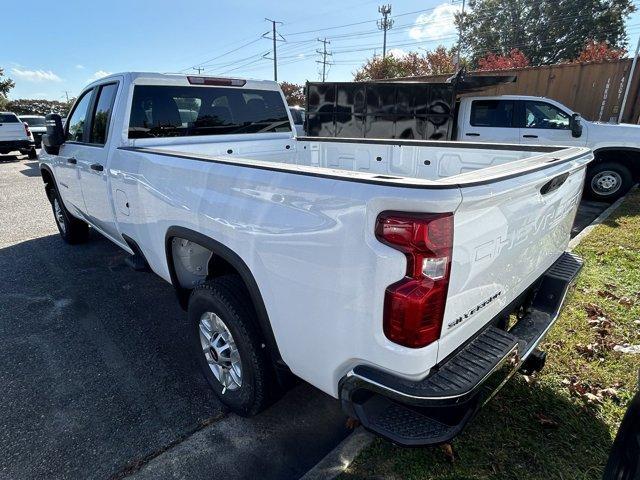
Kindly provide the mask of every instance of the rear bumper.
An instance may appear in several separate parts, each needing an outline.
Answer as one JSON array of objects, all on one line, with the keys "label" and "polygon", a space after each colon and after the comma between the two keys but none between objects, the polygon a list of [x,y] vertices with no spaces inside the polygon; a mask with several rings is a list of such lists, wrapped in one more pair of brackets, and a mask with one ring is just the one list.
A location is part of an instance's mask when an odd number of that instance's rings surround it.
[{"label": "rear bumper", "polygon": [[0,151],[27,150],[35,146],[35,143],[32,141],[24,139],[26,140],[16,140],[0,141]]},{"label": "rear bumper", "polygon": [[447,442],[459,434],[482,406],[495,395],[511,376],[519,370],[544,338],[559,316],[567,292],[582,267],[582,259],[570,253],[564,253],[541,277],[530,310],[508,331],[500,329],[493,322],[456,352],[434,368],[429,376],[417,382],[407,380],[368,366],[356,366],[340,381],[340,396],[343,407],[348,414],[360,420],[364,427],[396,443],[407,446],[430,445]]}]

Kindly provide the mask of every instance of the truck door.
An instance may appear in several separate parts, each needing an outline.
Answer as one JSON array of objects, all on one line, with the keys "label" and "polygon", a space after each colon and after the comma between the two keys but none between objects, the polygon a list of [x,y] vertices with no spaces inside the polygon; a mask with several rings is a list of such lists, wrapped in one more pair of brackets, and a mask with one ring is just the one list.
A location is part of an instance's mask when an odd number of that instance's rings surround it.
[{"label": "truck door", "polygon": [[517,109],[523,117],[520,130],[520,143],[525,144],[535,144],[569,146],[582,146],[586,144],[586,135],[576,138],[572,136],[570,124],[571,115],[553,104],[540,100],[528,101],[518,101]]},{"label": "truck door", "polygon": [[74,207],[82,213],[86,213],[80,182],[78,159],[85,147],[85,132],[89,115],[89,108],[92,102],[94,89],[89,89],[81,94],[67,120],[65,133],[66,137],[65,142],[60,146],[59,154],[56,158],[54,167],[57,187],[67,208]]},{"label": "truck door", "polygon": [[109,191],[109,174],[107,166],[107,161],[109,152],[108,143],[108,136],[115,134],[109,127],[112,115],[113,106],[118,88],[118,82],[109,82],[96,87],[96,94],[90,110],[90,121],[88,127],[88,142],[77,155],[80,173],[80,178],[87,216],[89,220],[106,234],[117,238],[118,234],[115,224],[115,218]]},{"label": "truck door", "polygon": [[469,111],[468,119],[465,123],[463,131],[459,135],[459,140],[475,142],[519,143],[519,129],[515,122],[515,102],[511,100],[487,99],[478,99],[472,101]]}]

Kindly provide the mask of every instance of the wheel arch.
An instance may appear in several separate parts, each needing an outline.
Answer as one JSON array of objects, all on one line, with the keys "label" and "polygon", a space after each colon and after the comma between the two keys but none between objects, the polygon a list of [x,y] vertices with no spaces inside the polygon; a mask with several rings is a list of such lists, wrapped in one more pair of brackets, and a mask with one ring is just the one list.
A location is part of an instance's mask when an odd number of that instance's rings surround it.
[{"label": "wheel arch", "polygon": [[40,171],[41,177],[45,185],[45,190],[50,201],[51,201],[50,193],[51,189],[56,188],[56,184],[54,175],[52,170],[47,164],[42,164],[40,167]]},{"label": "wheel arch", "polygon": [[632,147],[620,147],[612,146],[610,147],[606,147],[598,148],[593,151],[595,160],[591,165],[594,165],[608,161],[616,162],[628,167],[635,179],[640,179],[640,148]]},{"label": "wheel arch", "polygon": [[[181,306],[186,309],[191,289],[180,286],[175,266],[172,245],[172,239],[177,238],[186,239],[210,250],[214,256],[226,262],[241,278],[251,298],[258,322],[258,326],[264,338],[268,352],[275,366],[287,369],[286,365],[282,359],[262,296],[256,281],[250,269],[238,254],[225,245],[199,232],[184,227],[172,226],[167,231],[165,237],[165,253],[171,282],[175,289]],[[223,273],[231,273],[227,270]]]}]

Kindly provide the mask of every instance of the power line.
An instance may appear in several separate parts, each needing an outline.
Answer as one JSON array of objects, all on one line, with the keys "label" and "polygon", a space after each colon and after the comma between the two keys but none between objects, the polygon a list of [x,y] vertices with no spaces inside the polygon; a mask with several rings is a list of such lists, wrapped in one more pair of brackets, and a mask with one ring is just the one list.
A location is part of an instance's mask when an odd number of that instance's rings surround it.
[{"label": "power line", "polygon": [[322,55],[322,61],[316,61],[316,63],[322,64],[322,82],[326,82],[326,69],[327,65],[331,65],[331,63],[327,60],[327,56],[331,56],[333,54],[327,51],[327,44],[332,43],[325,38],[323,39],[318,38],[319,42],[323,43],[323,51],[317,50],[315,52]]},{"label": "power line", "polygon": [[389,19],[388,17],[390,14],[392,8],[390,4],[379,6],[378,12],[384,17],[376,23],[379,30],[383,30],[383,60],[386,56],[387,36],[387,31],[393,27],[394,21],[393,19]]}]

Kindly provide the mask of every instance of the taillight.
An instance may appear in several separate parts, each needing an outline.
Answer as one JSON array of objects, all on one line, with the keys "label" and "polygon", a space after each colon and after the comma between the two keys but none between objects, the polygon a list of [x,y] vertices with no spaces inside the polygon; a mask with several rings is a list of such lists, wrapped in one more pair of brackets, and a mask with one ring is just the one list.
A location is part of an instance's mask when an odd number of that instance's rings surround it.
[{"label": "taillight", "polygon": [[378,217],[376,225],[376,237],[382,242],[404,253],[407,259],[407,272],[405,278],[387,287],[385,294],[383,327],[386,337],[395,343],[412,348],[420,348],[430,344],[440,338],[449,281],[453,240],[453,214],[418,214],[395,212],[383,212]]},{"label": "taillight", "polygon": [[31,132],[29,126],[26,122],[23,123],[25,130],[25,134],[26,132],[27,137],[29,137],[31,136]]}]

